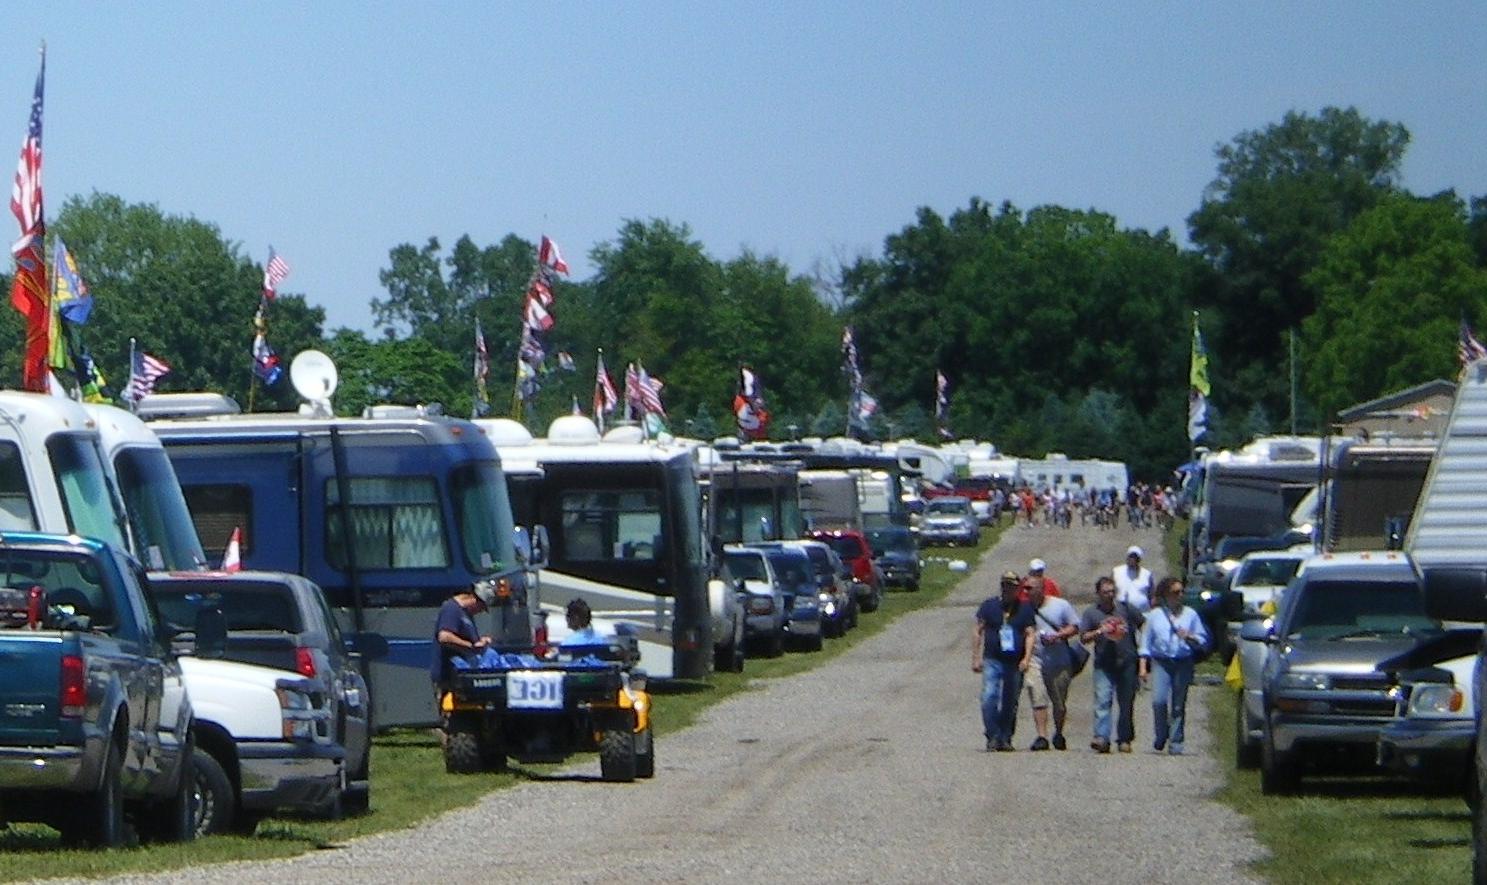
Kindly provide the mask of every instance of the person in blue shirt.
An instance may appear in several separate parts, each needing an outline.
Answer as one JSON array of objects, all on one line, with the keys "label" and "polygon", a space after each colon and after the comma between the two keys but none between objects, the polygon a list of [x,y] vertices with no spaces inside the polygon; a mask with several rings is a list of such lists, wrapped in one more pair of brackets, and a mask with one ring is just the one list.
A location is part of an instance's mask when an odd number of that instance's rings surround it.
[{"label": "person in blue shirt", "polygon": [[575,598],[567,604],[565,619],[571,633],[559,643],[560,647],[586,646],[606,643],[608,638],[593,627],[592,614],[589,604],[581,598]]},{"label": "person in blue shirt", "polygon": [[973,637],[972,672],[983,674],[983,684],[980,705],[987,751],[1011,751],[1018,704],[1024,675],[1031,664],[1036,633],[1032,606],[1019,600],[1020,577],[1014,572],[1007,572],[1001,577],[1000,596],[986,599],[978,609]]},{"label": "person in blue shirt", "polygon": [[490,645],[492,638],[480,634],[474,619],[476,615],[487,610],[489,589],[482,583],[478,582],[469,589],[456,594],[444,602],[438,612],[434,632],[434,645],[430,674],[437,690],[448,683],[451,659],[459,657],[471,663],[478,659],[480,652]]},{"label": "person in blue shirt", "polygon": [[1197,612],[1183,604],[1184,586],[1179,578],[1165,577],[1157,586],[1152,607],[1138,636],[1139,675],[1144,684],[1150,678],[1154,719],[1154,750],[1180,756],[1183,752],[1186,698],[1193,680],[1196,657],[1210,642],[1209,636]]}]

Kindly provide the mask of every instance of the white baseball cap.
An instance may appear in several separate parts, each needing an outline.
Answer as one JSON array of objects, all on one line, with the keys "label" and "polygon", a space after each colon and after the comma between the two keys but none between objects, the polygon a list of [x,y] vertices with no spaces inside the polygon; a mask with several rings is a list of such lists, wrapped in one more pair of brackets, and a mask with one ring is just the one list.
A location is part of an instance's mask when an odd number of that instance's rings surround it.
[{"label": "white baseball cap", "polygon": [[1029,566],[1029,572],[1038,572],[1046,570],[1046,565],[1045,561],[1039,558],[1035,558],[1030,561]]},{"label": "white baseball cap", "polygon": [[1127,556],[1135,556],[1138,558],[1144,558],[1144,553],[1141,547],[1136,545],[1131,545],[1127,551]]}]

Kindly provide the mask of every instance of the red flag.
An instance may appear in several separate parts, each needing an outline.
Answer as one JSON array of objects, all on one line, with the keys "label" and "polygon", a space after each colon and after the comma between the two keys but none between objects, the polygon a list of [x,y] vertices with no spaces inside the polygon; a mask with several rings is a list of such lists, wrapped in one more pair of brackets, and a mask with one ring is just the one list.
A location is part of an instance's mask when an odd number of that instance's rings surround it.
[{"label": "red flag", "polygon": [[541,239],[539,251],[539,264],[550,268],[554,271],[565,275],[569,274],[568,265],[563,261],[557,244],[544,234]]},{"label": "red flag", "polygon": [[524,312],[524,321],[527,328],[533,331],[548,331],[554,324],[554,320],[551,314],[545,309],[540,300],[534,297],[529,297],[526,302]]},{"label": "red flag", "polygon": [[241,556],[241,527],[235,527],[232,532],[223,556],[220,570],[226,572],[238,572],[242,569]]},{"label": "red flag", "polygon": [[44,46],[41,67],[36,81],[27,134],[22,147],[12,191],[11,208],[19,224],[20,235],[11,248],[16,265],[11,292],[12,304],[26,321],[26,343],[22,366],[22,386],[25,390],[44,393],[48,391],[48,355],[50,343],[50,305],[46,263],[43,256],[43,244],[45,236],[42,189],[42,120],[45,62]]}]

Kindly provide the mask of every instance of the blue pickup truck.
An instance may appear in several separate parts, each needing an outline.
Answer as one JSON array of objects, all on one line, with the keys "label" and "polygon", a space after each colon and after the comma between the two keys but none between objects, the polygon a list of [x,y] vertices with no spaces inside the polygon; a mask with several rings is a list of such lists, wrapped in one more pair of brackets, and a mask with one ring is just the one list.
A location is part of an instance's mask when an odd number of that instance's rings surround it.
[{"label": "blue pickup truck", "polygon": [[112,546],[92,540],[26,532],[0,532],[0,760],[0,821],[39,821],[58,829],[67,843],[108,847],[125,844],[132,829],[144,841],[186,841],[194,835],[192,779],[190,773],[192,712],[168,636],[148,594],[141,566]]}]

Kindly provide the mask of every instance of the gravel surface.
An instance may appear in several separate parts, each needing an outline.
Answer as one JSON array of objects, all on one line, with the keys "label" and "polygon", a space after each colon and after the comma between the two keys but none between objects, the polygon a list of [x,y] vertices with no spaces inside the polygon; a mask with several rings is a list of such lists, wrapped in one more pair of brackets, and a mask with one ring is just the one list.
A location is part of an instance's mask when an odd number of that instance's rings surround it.
[{"label": "gravel surface", "polygon": [[548,781],[523,784],[418,827],[287,860],[205,866],[125,882],[351,881],[364,882],[490,881],[827,882],[1059,881],[1066,883],[1255,881],[1245,865],[1264,856],[1242,816],[1209,798],[1223,775],[1223,761],[1210,758],[1203,689],[1193,689],[1186,757],[1153,754],[1148,694],[1137,698],[1137,753],[1098,755],[1090,751],[1091,677],[1084,673],[1073,683],[1068,752],[1028,753],[1034,730],[1024,701],[1014,753],[984,753],[977,706],[980,678],[968,669],[973,610],[1008,567],[1024,573],[1029,559],[1038,555],[1080,610],[1091,597],[1093,579],[1119,561],[1133,539],[1160,559],[1161,539],[1156,531],[1018,528],[1009,529],[979,569],[941,605],[904,616],[890,629],[809,673],[766,682],[713,708],[694,727],[658,740],[656,780],[624,786],[597,782],[597,762]]}]

